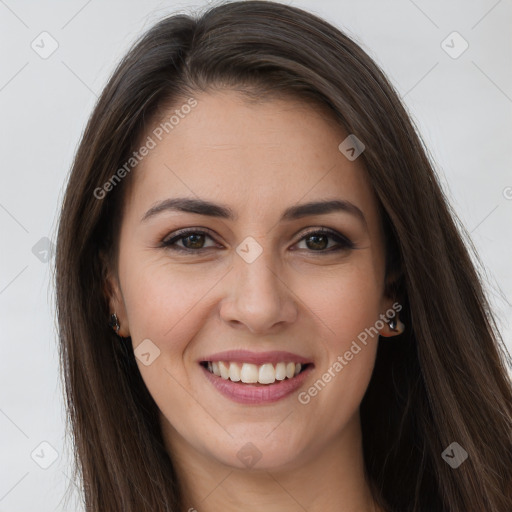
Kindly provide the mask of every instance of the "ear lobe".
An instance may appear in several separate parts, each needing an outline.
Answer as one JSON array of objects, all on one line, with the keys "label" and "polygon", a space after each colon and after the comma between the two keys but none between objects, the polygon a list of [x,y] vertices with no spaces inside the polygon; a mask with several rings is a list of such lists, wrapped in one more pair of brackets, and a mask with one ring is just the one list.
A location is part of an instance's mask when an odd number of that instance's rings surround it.
[{"label": "ear lobe", "polygon": [[117,332],[117,334],[122,337],[126,337],[130,336],[128,326],[127,317],[118,280],[112,273],[107,256],[101,250],[99,255],[101,263],[102,273],[103,293],[105,298],[109,305],[109,311],[105,320],[105,324],[110,324],[111,319],[111,315],[115,313],[121,328]]},{"label": "ear lobe", "polygon": [[400,321],[398,317],[398,312],[394,317],[387,321],[384,326],[379,332],[380,336],[387,337],[391,337],[399,335],[403,333],[405,329],[405,325]]},{"label": "ear lobe", "polygon": [[399,314],[402,308],[394,296],[389,297],[385,295],[382,299],[381,306],[385,313],[380,317],[381,319],[380,323],[382,326],[379,330],[379,335],[383,337],[391,337],[399,335],[403,333],[405,329],[405,325],[400,321]]}]

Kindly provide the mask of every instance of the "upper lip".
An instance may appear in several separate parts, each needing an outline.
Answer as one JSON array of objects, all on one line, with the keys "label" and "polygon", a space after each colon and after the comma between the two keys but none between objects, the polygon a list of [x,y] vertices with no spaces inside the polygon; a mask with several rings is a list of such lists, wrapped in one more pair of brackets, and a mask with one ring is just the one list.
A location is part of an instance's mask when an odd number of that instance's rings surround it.
[{"label": "upper lip", "polygon": [[198,360],[200,362],[217,361],[243,363],[250,363],[260,365],[267,363],[291,362],[305,364],[312,363],[309,359],[294,353],[283,351],[253,352],[245,350],[228,350],[203,357]]}]

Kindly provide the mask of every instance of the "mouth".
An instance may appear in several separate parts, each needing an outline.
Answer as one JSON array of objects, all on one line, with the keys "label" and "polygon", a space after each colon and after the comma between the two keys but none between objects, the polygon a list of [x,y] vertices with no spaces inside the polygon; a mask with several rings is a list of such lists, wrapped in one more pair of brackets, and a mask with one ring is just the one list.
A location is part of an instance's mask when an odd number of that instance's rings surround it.
[{"label": "mouth", "polygon": [[236,383],[249,384],[257,386],[268,386],[277,382],[289,380],[293,379],[307,370],[312,367],[312,363],[298,363],[291,361],[283,361],[275,363],[268,362],[263,364],[257,364],[246,362],[224,361],[218,360],[216,361],[201,361],[200,365],[204,368],[211,374],[222,379]]}]

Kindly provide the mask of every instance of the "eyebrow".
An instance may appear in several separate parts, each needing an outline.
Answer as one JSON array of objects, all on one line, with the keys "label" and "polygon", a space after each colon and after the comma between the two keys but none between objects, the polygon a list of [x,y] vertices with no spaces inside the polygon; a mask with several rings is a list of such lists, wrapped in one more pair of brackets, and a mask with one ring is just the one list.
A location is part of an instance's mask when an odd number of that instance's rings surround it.
[{"label": "eyebrow", "polygon": [[[172,211],[191,213],[234,221],[238,219],[238,215],[233,210],[227,206],[200,199],[188,198],[184,197],[182,198],[170,198],[162,201],[156,204],[145,213],[141,220],[143,222],[163,212]],[[362,211],[354,204],[346,200],[322,200],[298,205],[287,208],[283,213],[280,220],[283,221],[290,221],[309,216],[320,215],[338,212],[343,212],[351,214],[357,217],[366,225],[366,220]]]}]

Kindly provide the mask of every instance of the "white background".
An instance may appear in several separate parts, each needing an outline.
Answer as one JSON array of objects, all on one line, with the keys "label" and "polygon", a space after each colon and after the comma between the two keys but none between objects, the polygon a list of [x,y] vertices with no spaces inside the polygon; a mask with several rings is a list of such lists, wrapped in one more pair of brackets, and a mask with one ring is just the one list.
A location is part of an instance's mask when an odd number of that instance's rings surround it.
[{"label": "white background", "polygon": [[[70,474],[69,457],[64,440],[64,411],[59,377],[52,281],[52,259],[45,264],[31,250],[43,236],[55,241],[58,210],[74,151],[94,103],[115,64],[136,37],[169,12],[202,10],[209,2],[103,1],[96,0],[38,1],[0,0],[0,142],[1,146],[0,177],[0,315],[1,351],[0,439],[2,466],[0,473],[0,512],[18,512],[80,510],[72,502],[66,509],[60,501]],[[397,0],[382,2],[368,1],[302,0],[287,3],[313,11],[347,32],[368,52],[385,71],[403,99],[430,150],[450,201],[470,233],[483,263],[487,289],[508,346],[512,351],[512,275],[511,268],[512,168],[512,93],[511,38],[512,4],[509,0],[453,1]],[[60,46],[48,59],[42,59],[30,46],[43,30],[49,32]],[[455,30],[469,43],[469,48],[455,60],[441,48],[441,42]],[[44,440],[54,447],[59,457],[46,471],[29,456]],[[47,459],[50,449],[42,447]]]}]

